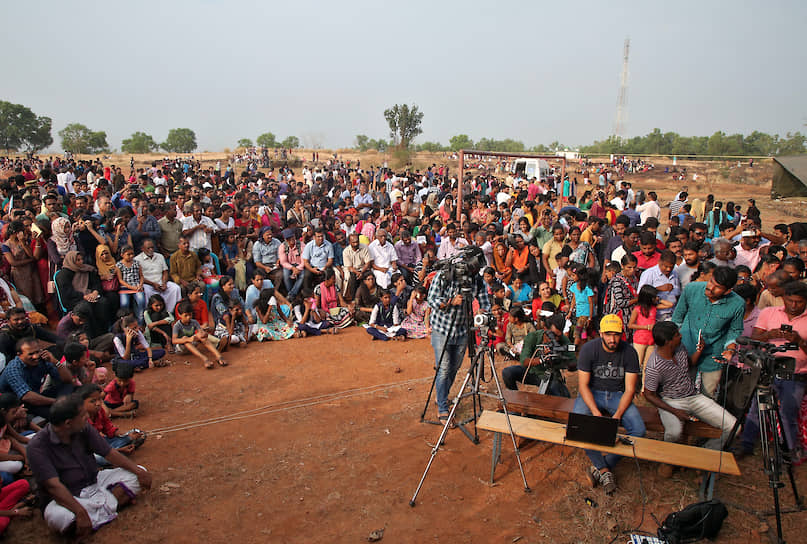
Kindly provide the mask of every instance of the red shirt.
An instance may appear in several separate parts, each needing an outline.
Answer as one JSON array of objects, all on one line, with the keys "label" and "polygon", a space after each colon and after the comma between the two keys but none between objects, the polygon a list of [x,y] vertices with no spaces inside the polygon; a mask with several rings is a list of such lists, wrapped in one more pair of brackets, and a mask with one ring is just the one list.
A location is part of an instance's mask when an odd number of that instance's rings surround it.
[{"label": "red shirt", "polygon": [[118,385],[117,381],[113,379],[104,389],[105,396],[104,401],[110,404],[122,404],[125,396],[131,394],[135,394],[135,383],[133,379],[130,379],[126,386],[122,387]]},{"label": "red shirt", "polygon": [[103,436],[111,438],[116,436],[118,428],[114,426],[103,408],[99,408],[95,416],[96,417],[88,417],[90,424]]},{"label": "red shirt", "polygon": [[660,258],[661,252],[655,251],[650,257],[646,257],[641,250],[632,253],[637,259],[638,263],[637,268],[643,271],[648,269],[658,264]]}]

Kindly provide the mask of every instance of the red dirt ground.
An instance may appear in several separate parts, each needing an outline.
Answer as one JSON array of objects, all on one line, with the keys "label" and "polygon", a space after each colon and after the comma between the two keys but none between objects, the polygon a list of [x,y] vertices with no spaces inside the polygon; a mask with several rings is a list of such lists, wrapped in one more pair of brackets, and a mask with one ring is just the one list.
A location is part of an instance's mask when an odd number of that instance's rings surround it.
[{"label": "red dirt ground", "polygon": [[[189,367],[176,355],[171,367],[150,370],[136,376],[142,409],[136,420],[117,420],[118,425],[152,430],[264,408],[259,415],[173,432],[154,432],[133,458],[154,472],[154,488],[116,520],[88,540],[92,542],[363,542],[373,530],[385,529],[383,542],[608,542],[621,530],[637,527],[642,513],[637,465],[624,459],[616,471],[620,489],[612,498],[588,487],[582,472],[587,463],[583,452],[536,442],[527,443],[521,451],[532,493],[524,494],[511,446],[506,441],[496,483],[489,486],[491,434],[480,431],[481,444],[474,445],[454,429],[436,458],[414,509],[407,506],[441,429],[418,421],[432,379],[432,351],[427,340],[373,343],[363,330],[353,327],[337,335],[260,344],[229,353],[230,367],[206,371],[194,360]],[[698,476],[694,471],[677,472],[670,480],[659,479],[654,463],[640,462],[643,488],[648,497],[642,529],[654,531],[653,513],[661,520],[669,513],[697,500]],[[716,493],[728,502],[750,510],[771,508],[770,494],[756,458],[742,461],[743,477],[721,477]],[[718,542],[758,542],[762,520],[732,506]],[[13,521],[8,533],[9,543],[61,542],[48,534],[38,514],[32,521]],[[804,542],[803,528],[807,513],[786,515],[787,542]],[[802,466],[796,470],[801,487],[807,491],[807,472]],[[783,505],[793,505],[789,491],[784,492]],[[586,506],[584,497],[594,498],[599,507]]]}]

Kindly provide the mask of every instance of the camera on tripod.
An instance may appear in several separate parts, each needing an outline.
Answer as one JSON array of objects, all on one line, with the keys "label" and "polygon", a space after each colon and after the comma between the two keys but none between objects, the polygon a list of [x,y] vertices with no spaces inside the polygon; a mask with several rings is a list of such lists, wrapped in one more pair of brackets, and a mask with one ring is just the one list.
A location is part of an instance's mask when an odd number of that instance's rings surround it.
[{"label": "camera on tripod", "polygon": [[479,277],[479,272],[486,266],[486,262],[483,251],[479,247],[473,246],[465,246],[457,254],[449,258],[438,261],[435,265],[435,270],[442,270],[447,281],[458,283],[462,289],[471,289],[476,278]]},{"label": "camera on tripod", "polygon": [[759,383],[770,384],[775,377],[781,380],[790,380],[794,377],[796,362],[794,357],[775,357],[775,353],[798,350],[800,348],[794,343],[787,343],[780,345],[760,341],[744,336],[740,336],[735,341],[742,346],[738,353],[739,361],[753,370],[759,370]]},{"label": "camera on tripod", "polygon": [[482,312],[474,315],[474,328],[478,330],[481,335],[485,335],[490,332],[495,330],[497,326],[497,319],[491,312]]}]

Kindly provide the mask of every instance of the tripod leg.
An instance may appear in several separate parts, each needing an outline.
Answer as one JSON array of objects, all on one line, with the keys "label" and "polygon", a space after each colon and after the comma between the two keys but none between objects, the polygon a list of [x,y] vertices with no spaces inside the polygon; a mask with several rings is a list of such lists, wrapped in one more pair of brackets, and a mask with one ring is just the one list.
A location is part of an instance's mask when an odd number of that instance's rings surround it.
[{"label": "tripod leg", "polygon": [[459,403],[468,384],[471,379],[473,372],[473,368],[470,368],[465,378],[458,394],[455,398],[448,418],[444,425],[438,440],[434,447],[432,448],[430,457],[427,463],[425,470],[409,503],[411,507],[415,506],[417,497],[425,481],[425,479],[439,449],[442,444],[450,426],[454,420]]},{"label": "tripod leg", "polygon": [[527,482],[521,459],[520,452],[515,435],[513,431],[507,406],[496,370],[492,353],[488,352],[488,360],[490,367],[490,371],[496,385],[499,401],[501,402],[507,423],[509,433],[512,441],[517,462],[524,486],[525,492],[531,492]]}]

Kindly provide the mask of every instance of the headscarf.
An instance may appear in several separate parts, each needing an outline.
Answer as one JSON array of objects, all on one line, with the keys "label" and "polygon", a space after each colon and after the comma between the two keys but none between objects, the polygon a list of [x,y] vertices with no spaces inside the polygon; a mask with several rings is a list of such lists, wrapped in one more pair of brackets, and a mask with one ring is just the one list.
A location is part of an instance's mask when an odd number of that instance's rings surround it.
[{"label": "headscarf", "polygon": [[[116,262],[109,247],[106,245],[98,245],[95,252],[96,258],[96,264],[98,272],[101,276],[110,275],[116,275]],[[104,251],[108,251],[108,255],[106,259],[101,256]]]},{"label": "headscarf", "polygon": [[52,237],[56,245],[58,252],[61,256],[65,256],[67,253],[76,249],[75,239],[73,238],[72,234],[65,234],[66,226],[70,226],[70,223],[68,219],[63,217],[59,217],[54,219],[51,225]]},{"label": "headscarf", "polygon": [[79,254],[78,252],[73,250],[68,252],[65,256],[62,267],[73,272],[74,274],[72,282],[73,288],[82,295],[86,294],[88,290],[89,278],[89,272],[94,270],[93,266],[86,264],[79,265],[77,261]]}]

